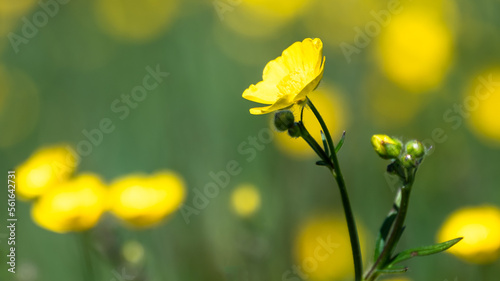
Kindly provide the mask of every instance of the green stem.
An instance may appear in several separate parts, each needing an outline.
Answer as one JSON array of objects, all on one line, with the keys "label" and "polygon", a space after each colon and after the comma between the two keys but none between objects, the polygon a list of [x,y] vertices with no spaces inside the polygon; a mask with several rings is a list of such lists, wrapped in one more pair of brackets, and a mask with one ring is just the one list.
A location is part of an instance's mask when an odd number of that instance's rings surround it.
[{"label": "green stem", "polygon": [[330,151],[331,166],[329,167],[338,185],[340,192],[346,220],[348,227],[355,271],[355,281],[361,281],[362,275],[362,259],[358,235],[355,220],[350,203],[344,179],[340,167],[331,135],[323,119],[316,108],[311,101],[307,97],[307,103],[316,117],[322,128],[325,134]]},{"label": "green stem", "polygon": [[[371,281],[376,280],[379,274],[378,269],[383,269],[387,262],[390,258],[399,240],[401,232],[403,228],[409,204],[409,199],[412,186],[414,182],[414,177],[415,173],[411,173],[401,188],[401,199],[399,209],[390,234],[384,247],[380,255],[366,275],[365,278],[366,281]],[[397,202],[394,204],[397,205]]]},{"label": "green stem", "polygon": [[309,145],[316,153],[319,157],[329,165],[331,165],[331,162],[328,156],[321,147],[316,141],[309,133],[301,121],[298,124],[301,130],[301,136]]},{"label": "green stem", "polygon": [[312,102],[309,98],[307,98],[307,102],[308,106],[309,106],[319,122],[323,130],[326,137],[329,148],[331,152],[330,159],[331,157],[333,161],[334,154],[336,159],[335,151],[335,147],[330,133],[326,124],[316,108]]},{"label": "green stem", "polygon": [[94,280],[95,275],[94,270],[94,268],[92,262],[91,249],[90,249],[92,246],[90,234],[89,235],[88,231],[85,231],[80,234],[80,238],[82,243],[82,249],[85,262],[85,266],[84,271],[85,280]]}]

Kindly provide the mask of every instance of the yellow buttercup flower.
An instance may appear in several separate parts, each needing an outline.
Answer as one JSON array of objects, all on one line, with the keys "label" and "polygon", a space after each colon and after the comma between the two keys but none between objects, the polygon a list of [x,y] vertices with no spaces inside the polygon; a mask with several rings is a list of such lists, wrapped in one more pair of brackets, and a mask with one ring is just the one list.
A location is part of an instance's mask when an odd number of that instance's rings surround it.
[{"label": "yellow buttercup flower", "polygon": [[42,227],[55,232],[62,233],[77,231],[83,231],[92,228],[98,221],[104,211],[106,206],[105,201],[106,190],[102,182],[98,176],[91,174],[82,174],[82,175],[63,183],[43,194],[34,204],[32,210],[32,216],[34,221]]},{"label": "yellow buttercup flower", "polygon": [[167,171],[162,171],[151,176],[139,175],[133,175],[122,178],[112,183],[110,193],[110,209],[112,213],[134,227],[148,227],[156,224],[179,208],[185,197],[185,186],[184,182],[180,176],[173,172]]},{"label": "yellow buttercup flower", "polygon": [[270,104],[269,106],[250,109],[250,113],[255,115],[268,113],[289,107],[295,104],[303,102],[309,93],[313,91],[318,85],[323,75],[325,59],[322,54],[323,45],[321,40],[317,38],[313,39],[307,38],[301,42],[297,42],[293,44],[284,51],[281,56],[267,64],[263,72],[263,81],[251,86],[243,92],[243,98],[256,102],[266,104]]},{"label": "yellow buttercup flower", "polygon": [[[339,216],[319,216],[310,218],[302,227],[295,241],[295,252],[296,264],[302,273],[308,276],[308,280],[319,281],[340,280],[354,273],[352,254],[347,226],[344,219]],[[362,226],[358,222],[358,230],[362,253],[365,252],[365,233]]]},{"label": "yellow buttercup flower", "polygon": [[64,145],[59,145],[42,148],[36,151],[27,161],[16,168],[16,172],[17,186],[16,191],[20,198],[27,199],[32,199],[39,196],[48,190],[67,180],[75,170],[77,161],[74,154]]},{"label": "yellow buttercup flower", "polygon": [[447,251],[466,261],[473,263],[483,264],[493,262],[500,257],[500,209],[494,206],[484,205],[486,206],[470,207],[460,209],[454,212],[446,219],[439,232],[437,237],[438,243],[462,236],[463,240]]},{"label": "yellow buttercup flower", "polygon": [[[346,129],[347,120],[345,103],[342,99],[339,91],[331,87],[322,84],[309,97],[321,114],[333,137],[340,137],[343,129]],[[291,156],[299,158],[307,158],[317,156],[313,150],[309,146],[302,138],[291,138],[287,133],[275,132],[276,142],[278,149]],[[303,122],[308,131],[318,143],[322,143],[320,132],[322,130],[320,125],[313,113],[310,109],[306,107],[303,113]],[[300,120],[301,108],[297,106],[291,108],[296,120]]]},{"label": "yellow buttercup flower", "polygon": [[259,208],[261,199],[260,198],[260,194],[258,190],[254,185],[250,184],[243,184],[236,187],[233,191],[231,197],[231,203],[233,211],[237,214],[242,217],[246,217],[250,216],[256,212]]}]

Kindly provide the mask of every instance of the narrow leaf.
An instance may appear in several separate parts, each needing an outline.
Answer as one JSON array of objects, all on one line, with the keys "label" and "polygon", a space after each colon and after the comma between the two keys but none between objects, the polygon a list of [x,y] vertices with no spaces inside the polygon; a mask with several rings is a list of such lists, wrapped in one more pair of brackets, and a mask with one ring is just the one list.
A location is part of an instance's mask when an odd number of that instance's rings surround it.
[{"label": "narrow leaf", "polygon": [[323,144],[326,155],[330,155],[326,137],[323,131],[322,130],[320,131]]},{"label": "narrow leaf", "polygon": [[448,241],[433,245],[406,250],[396,255],[391,261],[389,267],[393,265],[409,259],[414,257],[421,256],[429,255],[437,253],[444,251],[448,249],[464,238],[460,237]]},{"label": "narrow leaf", "polygon": [[376,261],[382,252],[385,245],[386,240],[393,223],[397,215],[397,213],[390,213],[385,219],[379,231],[379,233],[376,241],[375,248],[374,261]]},{"label": "narrow leaf", "polygon": [[316,165],[321,166],[327,166],[327,163],[322,160],[320,160],[316,162]]},{"label": "narrow leaf", "polygon": [[390,268],[377,270],[377,272],[384,274],[390,274],[403,273],[408,271],[408,267],[392,267],[394,268]]},{"label": "narrow leaf", "polygon": [[337,145],[335,149],[335,151],[337,154],[343,145],[345,140],[346,132],[347,131],[343,131],[343,132],[342,136]]}]

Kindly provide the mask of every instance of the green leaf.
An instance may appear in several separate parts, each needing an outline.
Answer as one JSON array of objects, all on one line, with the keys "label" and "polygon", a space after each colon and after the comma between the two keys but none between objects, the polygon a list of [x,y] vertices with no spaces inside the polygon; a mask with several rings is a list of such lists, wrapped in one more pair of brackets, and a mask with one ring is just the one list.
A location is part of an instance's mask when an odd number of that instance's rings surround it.
[{"label": "green leaf", "polygon": [[390,267],[393,265],[417,256],[424,256],[438,253],[444,251],[448,249],[464,238],[460,237],[448,241],[433,245],[406,250],[396,255],[391,261],[388,267]]},{"label": "green leaf", "polygon": [[379,233],[376,241],[375,248],[374,261],[376,261],[382,252],[385,245],[386,240],[393,223],[394,223],[397,213],[390,213],[385,219],[379,231]]},{"label": "green leaf", "polygon": [[382,269],[376,271],[382,274],[390,274],[403,273],[408,271],[408,267],[391,267],[393,268],[383,269]]},{"label": "green leaf", "polygon": [[320,132],[324,148],[326,155],[329,155],[329,148],[328,146],[326,137],[323,131],[321,129]]},{"label": "green leaf", "polygon": [[327,166],[327,163],[325,161],[321,160],[320,160],[316,162],[316,165],[321,166]]},{"label": "green leaf", "polygon": [[339,151],[343,145],[345,140],[346,132],[347,131],[343,131],[342,137],[341,138],[335,149],[335,153],[338,153]]}]

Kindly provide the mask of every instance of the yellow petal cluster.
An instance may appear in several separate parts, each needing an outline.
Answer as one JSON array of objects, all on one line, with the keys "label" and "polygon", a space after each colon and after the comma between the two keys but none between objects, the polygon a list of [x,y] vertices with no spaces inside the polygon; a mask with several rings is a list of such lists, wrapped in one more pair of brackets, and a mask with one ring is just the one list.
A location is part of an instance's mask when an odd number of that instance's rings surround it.
[{"label": "yellow petal cluster", "polygon": [[110,210],[114,215],[128,223],[130,226],[142,228],[154,225],[179,208],[185,197],[185,185],[181,177],[174,172],[166,171],[162,171],[150,176],[142,175],[132,175],[116,180],[110,187]]},{"label": "yellow petal cluster", "polygon": [[447,252],[451,253],[464,260],[473,263],[484,264],[493,262],[500,257],[500,210],[497,206],[485,205],[483,206],[462,208],[452,213],[443,224],[438,234],[437,239],[439,243],[459,237],[463,237],[462,241],[451,248]]},{"label": "yellow petal cluster", "polygon": [[76,167],[76,160],[75,156],[67,146],[63,145],[54,146],[41,148],[31,155],[28,160],[16,168],[17,184],[16,191],[20,198],[27,199],[33,199],[48,191],[48,190],[65,181],[72,175]]},{"label": "yellow petal cluster", "polygon": [[105,198],[106,192],[104,185],[98,176],[91,174],[83,174],[73,179],[67,181],[61,184],[45,193],[33,204],[32,211],[33,220],[42,227],[55,232],[64,233],[74,231],[83,231],[92,228],[97,222],[106,208]]},{"label": "yellow petal cluster", "polygon": [[264,114],[289,107],[293,105],[304,101],[309,93],[313,91],[318,85],[322,78],[324,70],[324,58],[322,54],[323,44],[319,38],[313,39],[308,38],[300,42],[296,42],[286,49],[281,56],[267,64],[263,72],[263,80],[255,85],[252,85],[244,91],[243,98],[252,101],[264,104],[268,104],[269,106],[250,109],[250,113],[255,115]]}]

